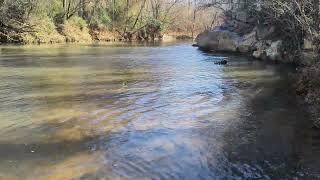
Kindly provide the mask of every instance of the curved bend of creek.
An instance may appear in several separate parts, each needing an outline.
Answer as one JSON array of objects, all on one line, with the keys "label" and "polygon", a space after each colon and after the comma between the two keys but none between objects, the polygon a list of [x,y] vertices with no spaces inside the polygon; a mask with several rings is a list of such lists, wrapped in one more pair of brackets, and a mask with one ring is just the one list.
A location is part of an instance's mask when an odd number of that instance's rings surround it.
[{"label": "curved bend of creek", "polygon": [[[86,46],[66,45],[45,47],[41,46],[0,46],[0,179],[191,179],[294,179],[320,178],[320,133],[314,129],[304,109],[299,106],[290,81],[291,68],[281,65],[269,65],[259,61],[252,61],[244,57],[203,53],[189,44],[180,43],[148,46],[136,45],[98,45]],[[226,66],[214,65],[215,61],[226,59],[230,62]]]}]

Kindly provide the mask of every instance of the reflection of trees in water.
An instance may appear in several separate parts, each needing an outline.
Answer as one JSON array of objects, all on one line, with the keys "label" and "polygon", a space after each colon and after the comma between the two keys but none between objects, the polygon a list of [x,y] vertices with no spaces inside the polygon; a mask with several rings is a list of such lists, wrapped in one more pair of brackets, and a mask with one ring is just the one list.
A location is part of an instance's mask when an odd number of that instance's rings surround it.
[{"label": "reflection of trees in water", "polygon": [[[81,160],[90,150],[93,142],[107,136],[110,131],[115,131],[128,123],[128,119],[120,121],[115,118],[120,114],[112,105],[119,97],[126,95],[128,89],[123,87],[123,81],[128,84],[140,81],[146,77],[145,69],[140,69],[132,65],[132,61],[116,56],[106,56],[98,49],[98,55],[94,56],[87,55],[81,57],[76,54],[59,55],[58,58],[37,56],[25,54],[1,60],[1,77],[6,80],[0,85],[5,87],[0,89],[2,94],[6,94],[5,105],[0,108],[1,113],[12,114],[12,116],[1,116],[14,125],[1,131],[0,146],[1,161],[7,161],[14,160],[13,164],[21,168],[22,174],[28,175],[38,168],[39,163],[49,167],[56,168],[64,167],[60,171],[73,171],[66,165],[70,160],[85,164],[87,160]],[[12,166],[4,163],[1,168],[7,168],[9,173],[14,174]],[[76,169],[82,165],[75,164],[71,169]],[[126,108],[127,104],[122,104],[119,108]],[[10,89],[9,93],[4,93],[5,89]],[[74,160],[80,154],[80,160]]]},{"label": "reflection of trees in water", "polygon": [[[0,160],[2,163],[0,167],[1,170],[0,177],[5,178],[16,178],[18,179],[22,177],[27,178],[36,177],[40,179],[66,179],[78,178],[87,173],[91,173],[97,171],[102,165],[99,160],[101,152],[95,151],[91,151],[90,143],[94,139],[98,139],[101,137],[85,137],[85,138],[73,141],[49,142],[39,142],[31,144],[22,143],[22,144],[12,142],[4,143],[0,143]],[[52,124],[43,124],[41,128],[48,128],[45,126],[52,126]]]},{"label": "reflection of trees in water", "polygon": [[[22,117],[21,124],[17,122],[9,131],[3,132],[0,145],[0,155],[3,161],[9,161],[14,160],[14,164],[23,171],[22,174],[28,175],[39,168],[38,164],[29,163],[31,160],[35,163],[45,163],[43,168],[38,171],[45,171],[46,166],[56,169],[62,167],[54,176],[75,171],[84,164],[88,163],[86,158],[81,158],[87,156],[92,159],[91,155],[85,154],[90,151],[89,143],[106,136],[111,131],[117,129],[126,125],[129,121],[113,122],[118,114],[113,112],[114,108],[110,109],[105,106],[112,104],[120,94],[125,94],[126,89],[122,88],[122,82],[128,82],[141,80],[145,75],[145,73],[129,69],[118,72],[85,70],[76,67],[74,68],[49,68],[45,69],[39,68],[24,69],[23,76],[19,77],[19,82],[24,82],[16,85],[12,91],[19,91],[15,94],[19,96],[19,101],[14,101],[7,106],[5,111],[15,111],[20,117],[22,113],[17,111],[24,111],[25,117]],[[77,162],[80,164],[74,164],[71,168],[67,166],[69,161],[73,162]],[[100,114],[93,114],[96,110],[101,110]],[[84,168],[83,174],[92,167]],[[5,120],[16,120],[15,116]],[[22,88],[26,92],[19,92]],[[8,173],[14,169],[9,168]],[[72,172],[69,177],[74,177]],[[51,164],[47,164],[47,162],[55,162]],[[50,175],[52,171],[43,174],[49,174]],[[25,167],[28,163],[30,167]]]}]

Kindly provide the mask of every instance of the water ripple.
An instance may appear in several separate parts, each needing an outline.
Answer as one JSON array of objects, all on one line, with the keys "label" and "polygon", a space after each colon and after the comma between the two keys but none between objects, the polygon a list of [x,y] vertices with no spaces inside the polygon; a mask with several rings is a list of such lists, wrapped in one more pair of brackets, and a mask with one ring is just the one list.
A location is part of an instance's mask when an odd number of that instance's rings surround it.
[{"label": "water ripple", "polygon": [[[154,47],[128,47],[122,46],[112,47],[100,46],[58,47],[41,49],[47,54],[42,54],[39,48],[8,47],[2,48],[0,58],[0,104],[0,179],[47,179],[51,178],[72,179],[233,179],[319,179],[319,132],[313,130],[303,109],[297,105],[297,100],[293,92],[288,91],[290,83],[286,74],[290,69],[272,66],[256,61],[249,61],[244,57],[211,54],[202,52],[186,44],[181,45]],[[218,59],[228,59],[228,66],[217,66],[213,63]]]}]

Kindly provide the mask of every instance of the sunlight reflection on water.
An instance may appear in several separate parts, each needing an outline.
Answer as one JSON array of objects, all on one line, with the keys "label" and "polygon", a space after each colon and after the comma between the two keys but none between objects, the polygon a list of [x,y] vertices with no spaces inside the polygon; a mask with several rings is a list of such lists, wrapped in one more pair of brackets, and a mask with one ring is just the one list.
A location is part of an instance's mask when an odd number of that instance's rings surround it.
[{"label": "sunlight reflection on water", "polygon": [[[308,174],[307,168],[314,167],[312,160],[316,157],[311,140],[314,135],[303,110],[297,106],[296,98],[289,88],[288,69],[280,66],[267,65],[257,61],[250,61],[244,57],[217,55],[204,53],[186,44],[176,44],[150,47],[140,46],[65,46],[43,47],[39,46],[21,47],[1,47],[0,62],[0,179],[79,179],[115,178],[128,179],[178,179],[263,178],[316,177],[316,174]],[[213,63],[218,59],[228,59],[228,66],[218,66]]]}]

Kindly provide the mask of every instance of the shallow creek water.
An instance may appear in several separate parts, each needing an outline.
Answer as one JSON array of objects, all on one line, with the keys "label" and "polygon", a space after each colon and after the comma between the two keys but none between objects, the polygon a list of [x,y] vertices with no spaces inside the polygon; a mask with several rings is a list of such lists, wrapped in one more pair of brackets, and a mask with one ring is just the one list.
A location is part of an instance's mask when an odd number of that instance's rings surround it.
[{"label": "shallow creek water", "polygon": [[[314,129],[303,107],[299,105],[291,87],[290,76],[292,68],[281,65],[272,65],[238,56],[213,54],[202,52],[186,43],[171,44],[137,45],[98,45],[24,46],[0,46],[0,179],[191,179],[294,179],[320,178],[320,133]],[[227,59],[229,63],[225,66],[215,65],[214,61]]]}]

